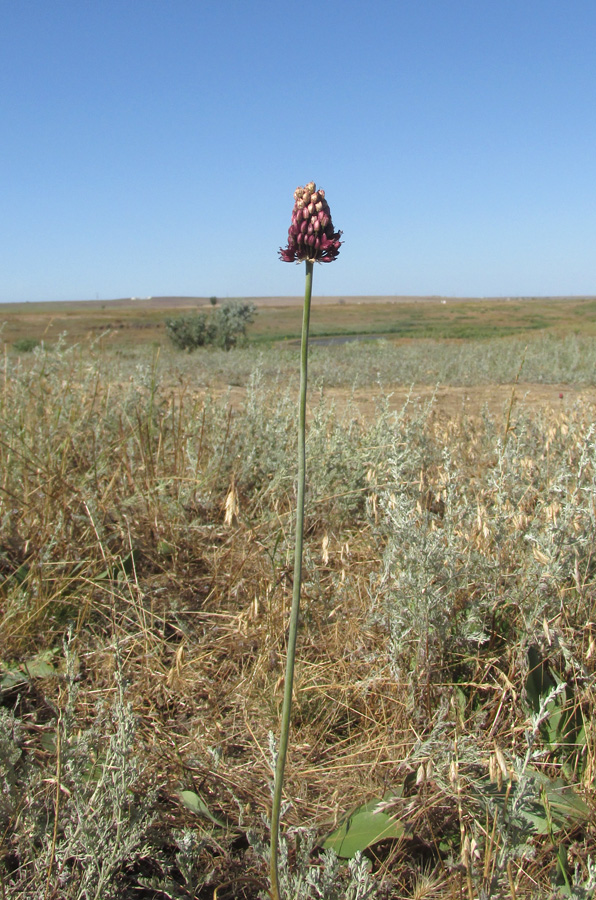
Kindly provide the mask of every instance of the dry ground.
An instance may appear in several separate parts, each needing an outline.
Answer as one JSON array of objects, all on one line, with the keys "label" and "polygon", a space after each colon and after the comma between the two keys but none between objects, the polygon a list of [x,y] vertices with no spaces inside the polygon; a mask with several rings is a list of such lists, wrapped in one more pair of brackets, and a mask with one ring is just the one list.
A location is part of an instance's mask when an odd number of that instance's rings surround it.
[{"label": "dry ground", "polygon": [[[427,385],[416,385],[409,387],[402,385],[385,386],[386,394],[389,398],[389,410],[399,411],[408,400],[415,402],[426,402],[432,399],[436,416],[448,419],[464,416],[476,417],[485,409],[497,419],[501,416],[505,422],[510,406],[525,411],[563,412],[577,402],[596,405],[596,388],[566,384],[533,384],[520,382],[517,386],[500,384],[463,386],[441,385],[435,388]],[[366,419],[376,415],[376,406],[371,400],[371,390],[362,388],[354,390],[341,387],[327,387],[322,395],[341,412],[349,405],[355,406],[359,414]],[[246,399],[246,387],[223,385],[210,388],[209,393],[216,396],[229,396],[232,409],[239,411],[244,407]],[[320,398],[318,393],[312,402],[318,403]]]}]

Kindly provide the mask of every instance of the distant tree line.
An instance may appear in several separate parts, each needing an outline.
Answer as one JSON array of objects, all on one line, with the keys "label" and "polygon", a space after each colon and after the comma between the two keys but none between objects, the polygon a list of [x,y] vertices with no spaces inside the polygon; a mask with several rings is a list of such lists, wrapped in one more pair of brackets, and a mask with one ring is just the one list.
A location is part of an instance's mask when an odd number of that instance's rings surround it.
[{"label": "distant tree line", "polygon": [[166,331],[173,344],[178,348],[189,352],[203,346],[210,345],[220,347],[227,351],[246,341],[246,328],[254,319],[256,308],[251,301],[227,300],[210,315],[199,313],[166,319]]}]

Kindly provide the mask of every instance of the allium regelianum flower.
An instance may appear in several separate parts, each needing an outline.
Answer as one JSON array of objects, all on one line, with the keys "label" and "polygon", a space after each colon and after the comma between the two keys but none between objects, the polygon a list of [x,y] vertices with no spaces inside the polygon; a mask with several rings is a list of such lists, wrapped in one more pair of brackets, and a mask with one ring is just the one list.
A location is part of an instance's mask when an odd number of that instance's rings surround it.
[{"label": "allium regelianum flower", "polygon": [[335,232],[328,203],[325,198],[325,192],[321,189],[317,190],[314,182],[310,182],[304,187],[298,187],[294,193],[295,202],[293,208],[291,225],[288,231],[288,243],[286,248],[280,248],[280,258],[287,262],[315,261],[320,262],[327,262],[335,260],[339,254],[341,231]]}]

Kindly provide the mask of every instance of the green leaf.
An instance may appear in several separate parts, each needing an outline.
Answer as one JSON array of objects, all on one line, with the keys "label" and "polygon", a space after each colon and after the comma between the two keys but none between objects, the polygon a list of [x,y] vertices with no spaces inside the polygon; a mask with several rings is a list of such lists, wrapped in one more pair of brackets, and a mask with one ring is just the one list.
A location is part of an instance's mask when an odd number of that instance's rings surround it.
[{"label": "green leaf", "polygon": [[526,691],[529,703],[532,709],[536,714],[539,711],[542,700],[546,696],[557,686],[554,680],[550,675],[548,668],[537,647],[532,645],[528,649],[528,663],[529,669],[526,681]]},{"label": "green leaf", "polygon": [[[550,750],[561,750],[567,753],[581,753],[587,743],[580,712],[574,701],[574,694],[572,686],[566,685],[565,690],[547,704],[548,717],[540,724],[540,731],[543,739]],[[529,672],[526,681],[526,694],[532,710],[537,713],[547,696],[563,682],[557,675],[550,672],[547,660],[543,658],[537,647],[531,645],[528,649]]]},{"label": "green leaf", "polygon": [[187,790],[177,792],[183,805],[192,812],[207,818],[215,824],[222,828],[226,828],[226,823],[214,816],[210,811],[201,797],[193,791]]},{"label": "green leaf", "polygon": [[41,745],[44,750],[51,753],[56,753],[57,743],[56,731],[46,732],[42,733],[40,740]]},{"label": "green leaf", "polygon": [[0,689],[9,690],[18,685],[23,684],[35,678],[43,678],[56,676],[58,674],[54,666],[51,661],[56,651],[52,650],[48,650],[41,653],[30,659],[25,661],[21,664],[5,664],[0,659],[0,665],[3,671],[0,681]]},{"label": "green leaf", "polygon": [[19,584],[23,584],[27,577],[29,573],[29,566],[26,564],[21,564],[15,571],[12,576]]},{"label": "green leaf", "polygon": [[[574,789],[568,786],[560,779],[552,779],[545,775],[532,769],[527,769],[525,777],[534,785],[534,796],[528,796],[517,806],[516,815],[518,822],[524,822],[531,832],[536,835],[555,834],[571,825],[586,822],[590,816],[589,807]],[[470,787],[473,793],[486,804],[493,803],[506,818],[511,814],[511,808],[515,787],[510,785],[505,779],[501,787],[484,777]]]},{"label": "green leaf", "polygon": [[340,858],[352,858],[357,851],[362,851],[382,840],[399,838],[403,836],[406,830],[403,824],[387,813],[376,811],[380,801],[372,800],[359,807],[343,819],[338,828],[328,835],[323,844],[323,849],[332,849]]},{"label": "green leaf", "polygon": [[160,540],[157,544],[156,549],[158,554],[167,558],[171,558],[174,554],[175,550],[175,546],[170,542],[166,540]]},{"label": "green leaf", "polygon": [[53,665],[52,665],[45,660],[39,657],[37,657],[24,663],[22,668],[26,673],[29,679],[55,676],[57,673]]},{"label": "green leaf", "polygon": [[17,685],[26,683],[27,679],[21,669],[17,667],[7,667],[4,671],[2,678],[0,680],[0,689],[9,690]]},{"label": "green leaf", "polygon": [[541,773],[536,773],[535,778],[542,786],[552,813],[553,822],[560,827],[574,823],[587,822],[590,816],[590,809],[583,799],[572,787],[568,786],[560,779],[551,779]]}]

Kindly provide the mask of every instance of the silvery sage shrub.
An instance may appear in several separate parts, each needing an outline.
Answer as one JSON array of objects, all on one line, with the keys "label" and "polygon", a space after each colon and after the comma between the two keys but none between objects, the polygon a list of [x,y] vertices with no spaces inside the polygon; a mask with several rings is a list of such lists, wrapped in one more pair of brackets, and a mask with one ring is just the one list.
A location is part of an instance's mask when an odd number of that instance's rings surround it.
[{"label": "silvery sage shrub", "polygon": [[214,345],[227,351],[246,341],[246,328],[253,321],[256,309],[252,301],[228,300],[211,316],[201,313],[166,319],[166,333],[176,348],[190,352],[200,347]]}]

